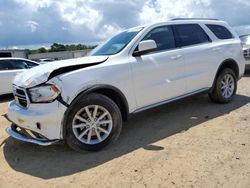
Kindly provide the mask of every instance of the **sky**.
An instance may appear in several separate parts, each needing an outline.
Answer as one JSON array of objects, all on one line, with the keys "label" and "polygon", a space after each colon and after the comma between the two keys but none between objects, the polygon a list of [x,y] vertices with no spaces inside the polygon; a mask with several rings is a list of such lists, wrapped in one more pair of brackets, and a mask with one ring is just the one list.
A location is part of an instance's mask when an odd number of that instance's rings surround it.
[{"label": "sky", "polygon": [[236,31],[240,34],[250,33],[250,0],[125,0],[34,0],[0,0],[1,4],[0,9],[0,48],[21,48],[27,47],[34,48],[48,45],[55,42],[68,44],[73,43],[96,44],[125,29],[144,24],[163,21],[178,17],[215,18],[221,19],[227,21],[230,25],[235,27]]}]

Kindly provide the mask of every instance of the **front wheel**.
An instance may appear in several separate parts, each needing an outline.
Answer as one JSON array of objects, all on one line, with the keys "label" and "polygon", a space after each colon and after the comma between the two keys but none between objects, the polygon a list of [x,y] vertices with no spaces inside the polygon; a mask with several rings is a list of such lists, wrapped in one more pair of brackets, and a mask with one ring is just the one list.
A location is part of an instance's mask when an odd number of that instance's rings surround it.
[{"label": "front wheel", "polygon": [[228,68],[226,68],[220,72],[215,81],[215,84],[212,90],[212,91],[209,95],[212,101],[216,102],[217,103],[221,103],[223,104],[228,103],[232,101],[236,93],[237,87],[237,81],[235,73],[232,69]]},{"label": "front wheel", "polygon": [[66,143],[73,149],[78,151],[82,151],[86,150],[91,151],[97,151],[101,149],[110,143],[118,138],[120,134],[122,126],[122,120],[121,113],[117,105],[109,98],[103,95],[99,94],[88,94],[90,95],[80,97],[71,105],[66,122]]}]

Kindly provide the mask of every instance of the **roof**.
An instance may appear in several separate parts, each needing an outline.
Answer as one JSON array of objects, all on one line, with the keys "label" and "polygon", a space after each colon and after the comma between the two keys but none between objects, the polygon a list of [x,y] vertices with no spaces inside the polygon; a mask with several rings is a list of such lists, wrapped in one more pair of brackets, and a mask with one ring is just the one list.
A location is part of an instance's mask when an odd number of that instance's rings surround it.
[{"label": "roof", "polygon": [[148,24],[138,26],[125,30],[125,31],[129,30],[133,30],[141,28],[146,28],[148,27],[161,25],[168,24],[176,24],[181,23],[186,24],[184,23],[191,24],[198,23],[209,24],[218,23],[224,25],[226,24],[226,22],[218,19],[210,18],[175,18],[168,21],[162,22],[156,22]]},{"label": "roof", "polygon": [[0,58],[0,60],[23,60],[32,62],[36,63],[38,63],[29,59],[22,58],[12,57],[3,57],[5,58]]},{"label": "roof", "polygon": [[172,21],[185,20],[207,20],[220,21],[219,19],[211,18],[175,18],[170,20]]}]

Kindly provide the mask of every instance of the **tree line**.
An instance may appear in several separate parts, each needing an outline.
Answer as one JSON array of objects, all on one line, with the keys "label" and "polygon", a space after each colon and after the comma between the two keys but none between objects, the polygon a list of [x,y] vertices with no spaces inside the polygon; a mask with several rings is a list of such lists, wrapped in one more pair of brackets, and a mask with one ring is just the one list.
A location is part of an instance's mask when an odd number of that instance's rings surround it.
[{"label": "tree line", "polygon": [[49,49],[47,49],[43,47],[40,48],[35,50],[28,50],[28,54],[32,54],[43,53],[52,52],[69,51],[82,50],[89,49],[93,49],[98,45],[92,45],[76,44],[65,45],[63,44],[55,43],[51,45]]}]

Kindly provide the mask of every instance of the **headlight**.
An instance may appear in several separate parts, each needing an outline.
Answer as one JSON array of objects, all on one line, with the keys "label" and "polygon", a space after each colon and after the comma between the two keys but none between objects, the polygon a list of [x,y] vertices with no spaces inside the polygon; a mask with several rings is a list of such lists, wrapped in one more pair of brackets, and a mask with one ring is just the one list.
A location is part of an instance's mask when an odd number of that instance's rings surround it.
[{"label": "headlight", "polygon": [[31,101],[36,103],[43,102],[51,102],[55,100],[58,96],[60,94],[60,90],[54,85],[44,85],[42,86],[29,89],[29,93],[31,98]]}]

